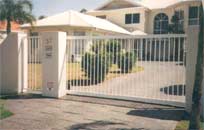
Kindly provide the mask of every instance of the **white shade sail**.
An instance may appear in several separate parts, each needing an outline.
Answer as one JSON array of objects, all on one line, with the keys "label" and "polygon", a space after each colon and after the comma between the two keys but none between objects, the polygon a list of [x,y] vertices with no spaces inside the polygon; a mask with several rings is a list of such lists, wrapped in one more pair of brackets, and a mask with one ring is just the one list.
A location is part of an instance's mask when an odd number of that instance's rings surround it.
[{"label": "white shade sail", "polygon": [[[34,23],[34,27],[43,27],[60,26],[78,27],[80,27],[93,28],[101,30],[123,34],[126,34],[131,35],[131,33],[119,26],[110,22],[111,21],[104,20],[106,19],[97,18],[93,16],[88,15],[80,13],[79,12],[70,10],[71,11],[69,11],[52,16],[46,18],[41,20],[39,20]],[[25,24],[20,27],[24,28],[29,28],[32,26],[29,24]]]}]

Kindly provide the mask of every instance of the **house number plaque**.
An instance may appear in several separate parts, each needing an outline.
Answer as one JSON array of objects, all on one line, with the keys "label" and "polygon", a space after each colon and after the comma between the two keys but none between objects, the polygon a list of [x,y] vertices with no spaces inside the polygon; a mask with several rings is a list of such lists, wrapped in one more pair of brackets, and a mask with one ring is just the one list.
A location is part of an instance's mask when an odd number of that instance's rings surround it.
[{"label": "house number plaque", "polygon": [[53,40],[50,38],[46,39],[45,40],[45,58],[48,59],[52,58],[53,56],[53,42],[52,44]]}]

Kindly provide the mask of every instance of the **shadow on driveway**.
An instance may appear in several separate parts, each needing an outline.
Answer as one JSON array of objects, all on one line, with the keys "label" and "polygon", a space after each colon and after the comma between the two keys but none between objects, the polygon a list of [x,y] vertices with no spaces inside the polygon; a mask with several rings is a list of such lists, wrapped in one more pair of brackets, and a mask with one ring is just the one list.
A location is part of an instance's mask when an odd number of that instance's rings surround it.
[{"label": "shadow on driveway", "polygon": [[47,97],[43,97],[42,94],[37,94],[27,93],[29,94],[24,94],[16,95],[18,94],[8,95],[2,95],[1,94],[0,99],[10,99],[14,100],[23,99],[44,99]]},{"label": "shadow on driveway", "polygon": [[69,128],[66,129],[69,130],[103,130],[107,129],[116,130],[147,130],[149,129],[141,128],[120,128],[122,127],[118,128],[117,129],[118,125],[122,126],[120,125],[126,125],[123,123],[118,123],[106,121],[94,121],[96,122],[87,123],[83,123],[74,125]]},{"label": "shadow on driveway", "polygon": [[165,108],[163,109],[140,109],[132,110],[127,113],[127,115],[138,116],[150,118],[156,119],[167,120],[172,120],[177,121],[181,120],[182,116],[184,113],[185,112],[184,109],[180,108]]}]

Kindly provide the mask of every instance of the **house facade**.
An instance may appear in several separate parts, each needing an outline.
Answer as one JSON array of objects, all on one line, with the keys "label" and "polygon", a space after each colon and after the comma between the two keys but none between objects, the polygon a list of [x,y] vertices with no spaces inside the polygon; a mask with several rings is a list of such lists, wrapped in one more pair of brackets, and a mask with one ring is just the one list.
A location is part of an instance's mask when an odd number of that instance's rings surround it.
[{"label": "house facade", "polygon": [[108,20],[109,21],[118,25],[131,32],[141,32],[149,34],[165,34],[169,33],[169,25],[172,24],[172,16],[176,16],[178,20],[177,20],[180,25],[178,30],[185,32],[189,26],[197,26],[199,23],[199,7],[201,3],[201,0],[146,0],[140,0],[142,1],[134,0],[109,0],[109,1],[105,3],[99,7],[94,10],[91,10],[87,12],[87,14]]}]

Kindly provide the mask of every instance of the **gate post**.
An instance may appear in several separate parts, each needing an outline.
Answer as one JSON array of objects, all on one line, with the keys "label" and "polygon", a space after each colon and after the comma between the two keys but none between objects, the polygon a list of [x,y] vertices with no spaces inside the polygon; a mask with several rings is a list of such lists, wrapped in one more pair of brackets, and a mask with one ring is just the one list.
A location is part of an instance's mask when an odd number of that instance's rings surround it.
[{"label": "gate post", "polygon": [[61,97],[66,95],[66,33],[64,32],[43,32],[42,34],[41,32],[42,43],[43,49],[42,58],[43,80],[43,91],[42,95],[48,97],[60,98]]},{"label": "gate post", "polygon": [[199,26],[190,26],[187,31],[187,40],[186,47],[187,51],[186,60],[187,61],[186,64],[186,111],[189,112],[191,111],[192,103],[192,97],[194,84],[195,78],[195,70],[197,59],[198,43],[199,30]]}]

